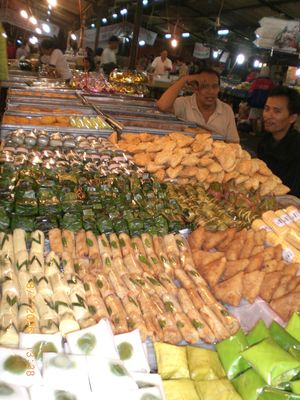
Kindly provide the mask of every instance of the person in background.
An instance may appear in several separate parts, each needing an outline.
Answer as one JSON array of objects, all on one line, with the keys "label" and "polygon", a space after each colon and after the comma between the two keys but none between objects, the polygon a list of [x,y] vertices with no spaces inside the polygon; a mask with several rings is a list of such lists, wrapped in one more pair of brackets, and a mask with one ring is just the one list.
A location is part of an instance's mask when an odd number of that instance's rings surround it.
[{"label": "person in background", "polygon": [[163,50],[160,54],[160,56],[156,57],[153,61],[151,65],[153,74],[156,75],[166,75],[167,73],[172,71],[172,61],[168,58],[168,54],[167,50]]},{"label": "person in background", "polygon": [[91,72],[95,71],[95,69],[94,65],[91,61],[89,57],[85,57],[83,60],[83,68],[84,72]]},{"label": "person in background", "polygon": [[255,70],[253,70],[249,72],[246,78],[246,82],[252,82],[256,79],[257,75],[257,71]]},{"label": "person in background", "polygon": [[103,52],[103,48],[97,48],[94,58],[94,63],[96,67],[98,63],[100,66],[101,62],[101,57]]},{"label": "person in background", "polygon": [[272,171],[276,175],[281,179],[283,183],[291,189],[290,194],[300,197],[300,133],[293,127],[300,113],[300,94],[294,89],[283,86],[279,86],[270,91],[263,111],[264,133],[262,138],[258,146],[257,156],[263,160]]},{"label": "person in background", "polygon": [[268,67],[263,67],[260,72],[258,78],[254,79],[249,90],[248,98],[248,102],[251,108],[250,109],[249,118],[251,125],[253,134],[255,135],[260,132],[261,128],[262,116],[264,105],[267,98],[269,92],[274,86],[273,82],[269,76],[270,72]]},{"label": "person in background", "polygon": [[185,62],[183,58],[182,57],[178,57],[176,61],[176,63],[178,67],[179,77],[180,77],[184,76],[188,74],[188,67]]},{"label": "person in background", "polygon": [[30,52],[26,42],[24,40],[21,45],[17,48],[16,54],[16,58],[19,60],[21,58],[25,59],[29,56]]},{"label": "person in background", "polygon": [[48,65],[51,71],[56,72],[57,76],[63,79],[68,82],[72,78],[72,74],[67,62],[65,55],[63,54],[61,50],[56,48],[54,41],[51,39],[44,39],[41,44],[41,51],[43,55],[41,58],[41,62]]},{"label": "person in background", "polygon": [[[219,100],[218,96],[220,89],[220,76],[215,70],[208,68],[203,68],[198,74],[192,75],[187,75],[180,78],[169,87],[157,102],[158,108],[164,112],[173,112],[178,118],[195,123],[213,133],[219,134],[228,142],[239,142],[239,137],[235,122],[234,114],[230,106]],[[186,84],[193,86],[195,93],[191,96],[178,97],[180,92]]]},{"label": "person in background", "polygon": [[105,48],[102,53],[101,58],[101,68],[102,66],[104,72],[108,75],[116,68],[117,68],[117,59],[116,55],[118,51],[119,43],[120,43],[119,38],[115,36],[111,36],[108,42],[108,47]]}]

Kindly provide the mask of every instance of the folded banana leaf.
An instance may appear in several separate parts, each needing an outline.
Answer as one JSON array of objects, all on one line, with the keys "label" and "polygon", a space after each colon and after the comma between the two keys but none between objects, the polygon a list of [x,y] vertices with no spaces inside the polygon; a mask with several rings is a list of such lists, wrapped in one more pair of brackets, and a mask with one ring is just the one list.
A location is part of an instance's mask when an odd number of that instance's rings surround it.
[{"label": "folded banana leaf", "polygon": [[38,204],[36,199],[28,198],[24,197],[22,200],[16,200],[14,209],[16,214],[20,215],[30,216],[34,216],[38,215]]},{"label": "folded banana leaf", "polygon": [[60,222],[60,227],[63,229],[67,229],[76,232],[81,229],[82,229],[83,225],[82,224],[81,214],[77,214],[66,213],[63,217]]},{"label": "folded banana leaf", "polygon": [[140,219],[136,219],[128,221],[128,225],[129,231],[131,236],[134,236],[139,235],[145,231],[144,228],[144,221]]},{"label": "folded banana leaf", "polygon": [[46,215],[48,216],[43,215],[45,216],[40,216],[36,217],[36,229],[46,232],[50,230],[51,229],[59,227],[57,215]]},{"label": "folded banana leaf", "polygon": [[6,212],[4,207],[1,207],[0,210],[0,231],[6,231],[9,227],[10,223],[10,219],[7,213]]},{"label": "folded banana leaf", "polygon": [[100,233],[110,233],[114,232],[113,225],[112,219],[111,221],[108,216],[106,217],[102,217],[97,219],[97,228]]},{"label": "folded banana leaf", "polygon": [[24,230],[28,232],[31,232],[35,230],[36,229],[35,224],[35,219],[31,217],[27,216],[22,216],[14,214],[12,214],[11,219],[11,229],[13,230],[19,228]]},{"label": "folded banana leaf", "polygon": [[113,221],[113,226],[115,234],[116,233],[129,233],[129,229],[127,221],[124,219],[117,219]]}]

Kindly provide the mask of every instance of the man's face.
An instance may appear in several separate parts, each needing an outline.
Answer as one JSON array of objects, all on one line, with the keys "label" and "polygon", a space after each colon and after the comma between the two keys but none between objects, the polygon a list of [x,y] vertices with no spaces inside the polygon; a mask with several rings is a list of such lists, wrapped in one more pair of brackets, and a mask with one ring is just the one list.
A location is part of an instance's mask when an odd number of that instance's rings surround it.
[{"label": "man's face", "polygon": [[267,99],[264,109],[263,114],[264,126],[266,131],[272,133],[272,134],[281,133],[289,130],[290,126],[295,122],[297,118],[297,114],[290,114],[288,108],[288,99],[283,96],[272,96]]},{"label": "man's face", "polygon": [[199,79],[197,79],[198,85],[196,86],[198,86],[195,90],[196,95],[199,103],[204,106],[209,106],[214,105],[218,96],[219,90],[219,82],[218,77],[214,74],[206,73],[204,72],[198,75]]},{"label": "man's face", "polygon": [[165,60],[166,59],[168,54],[167,51],[163,51],[162,50],[161,55],[162,60]]},{"label": "man's face", "polygon": [[109,45],[110,49],[115,50],[118,48],[119,42],[110,42]]}]

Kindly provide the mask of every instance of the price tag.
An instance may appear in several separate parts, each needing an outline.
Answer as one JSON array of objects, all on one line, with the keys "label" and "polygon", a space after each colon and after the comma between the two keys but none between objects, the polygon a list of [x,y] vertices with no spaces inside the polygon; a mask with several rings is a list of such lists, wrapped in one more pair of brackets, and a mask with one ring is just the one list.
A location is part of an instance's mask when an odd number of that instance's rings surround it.
[{"label": "price tag", "polygon": [[268,232],[272,231],[272,229],[267,225],[261,225],[259,229],[262,230],[264,230]]},{"label": "price tag", "polygon": [[298,210],[294,210],[290,211],[288,215],[289,215],[289,216],[292,220],[293,221],[298,221],[300,218],[300,212],[299,214]]},{"label": "price tag", "polygon": [[291,262],[292,262],[295,257],[295,256],[294,252],[290,249],[288,248],[284,248],[286,249],[283,249],[282,255],[284,260],[290,263]]},{"label": "price tag", "polygon": [[280,218],[275,218],[273,221],[273,223],[277,225],[279,227],[283,227],[285,226],[285,222]]}]

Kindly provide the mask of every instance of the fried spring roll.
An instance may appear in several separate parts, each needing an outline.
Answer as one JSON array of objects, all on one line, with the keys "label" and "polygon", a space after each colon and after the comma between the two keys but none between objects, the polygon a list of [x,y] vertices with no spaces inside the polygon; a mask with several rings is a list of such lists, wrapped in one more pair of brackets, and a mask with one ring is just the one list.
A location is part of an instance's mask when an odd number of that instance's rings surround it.
[{"label": "fried spring roll", "polygon": [[109,238],[112,254],[113,259],[118,258],[122,258],[122,252],[121,250],[119,241],[117,235],[114,233],[110,235]]},{"label": "fried spring roll", "polygon": [[114,291],[118,296],[121,299],[127,295],[129,291],[117,274],[113,271],[109,271],[108,273],[108,277],[111,284],[114,290]]},{"label": "fried spring roll", "polygon": [[122,258],[118,257],[117,257],[113,259],[113,270],[117,272],[120,277],[121,277],[126,274],[128,274],[128,270],[125,265]]},{"label": "fried spring roll", "polygon": [[96,284],[99,289],[100,292],[103,299],[105,300],[106,297],[114,294],[115,293],[113,288],[109,280],[106,275],[102,274],[98,274],[96,280]]},{"label": "fried spring roll", "polygon": [[100,253],[102,260],[104,255],[105,256],[106,255],[111,257],[112,255],[112,253],[109,242],[105,234],[101,234],[103,235],[98,236],[97,242],[98,240],[98,246]]},{"label": "fried spring roll", "polygon": [[143,316],[144,320],[150,336],[151,336],[157,340],[162,340],[163,338],[163,332],[158,319],[156,317],[153,310],[153,306],[151,301],[148,295],[142,290],[141,290],[138,296],[138,300]]},{"label": "fried spring roll", "polygon": [[75,259],[74,262],[74,272],[79,275],[80,278],[83,279],[89,273],[90,269],[89,264],[89,260],[85,258],[81,258],[79,259]]},{"label": "fried spring roll", "polygon": [[142,313],[139,306],[137,299],[131,294],[131,295],[124,296],[121,300],[126,313],[128,317],[132,318],[134,321],[141,320],[142,320]]},{"label": "fried spring roll", "polygon": [[177,257],[179,257],[180,253],[178,248],[176,242],[175,236],[172,234],[168,234],[163,237],[163,239],[166,251],[169,254],[171,254]]},{"label": "fried spring roll", "polygon": [[175,296],[171,294],[164,294],[162,298],[162,300],[164,304],[165,310],[168,312],[173,312],[171,313],[178,312],[182,312],[182,308],[180,304]]},{"label": "fried spring roll", "polygon": [[169,263],[168,257],[163,245],[164,244],[162,238],[156,235],[154,235],[153,238],[153,242],[155,253],[159,258],[162,264],[165,271],[168,275],[173,276],[173,266],[172,268],[170,261]]},{"label": "fried spring roll", "polygon": [[133,254],[132,255],[131,253],[126,256],[125,256],[123,260],[126,267],[130,274],[131,273],[141,273],[142,271],[142,269],[140,265],[136,260]]},{"label": "fried spring roll", "polygon": [[142,255],[146,257],[146,253],[145,249],[143,245],[143,243],[140,237],[135,237],[131,238],[131,243],[134,253],[134,254],[137,259],[139,255]]},{"label": "fried spring roll", "polygon": [[105,318],[109,318],[109,315],[106,308],[105,304],[103,300],[100,296],[90,295],[87,294],[86,299],[88,307],[88,309],[93,318],[98,322],[102,319]]},{"label": "fried spring roll", "polygon": [[180,269],[175,269],[174,274],[175,272],[175,277],[185,289],[190,289],[195,287],[195,285],[193,281],[191,280],[189,276],[184,270]]},{"label": "fried spring roll", "polygon": [[26,234],[25,230],[21,229],[18,228],[13,231],[13,243],[14,253],[17,254],[20,252],[25,251],[27,251],[26,244]]},{"label": "fried spring roll", "polygon": [[152,275],[148,273],[143,273],[143,277],[147,283],[145,290],[148,291],[148,285],[152,287],[155,293],[156,293],[161,297],[167,293],[167,291],[160,281]]},{"label": "fried spring roll", "polygon": [[86,234],[86,242],[88,247],[89,255],[90,258],[100,258],[100,253],[98,245],[98,242],[96,237],[92,231],[87,231]]},{"label": "fried spring roll", "polygon": [[187,241],[182,235],[178,234],[176,236],[175,234],[175,239],[177,247],[180,253],[182,253],[182,252],[191,254],[190,246],[189,245]]},{"label": "fried spring roll", "polygon": [[119,241],[122,254],[123,257],[125,257],[130,254],[133,254],[133,249],[132,249],[130,237],[125,233],[121,233],[119,236]]},{"label": "fried spring roll", "polygon": [[184,270],[194,283],[195,286],[207,286],[207,284],[206,282],[199,273],[196,269],[187,269],[189,270]]},{"label": "fried spring roll", "polygon": [[184,270],[191,270],[196,269],[195,266],[193,259],[190,253],[191,252],[186,251],[182,251],[180,254],[180,261],[182,266]]},{"label": "fried spring roll", "polygon": [[74,257],[75,255],[75,236],[73,232],[69,230],[65,229],[63,229],[62,232],[62,237],[63,251],[67,252],[68,253],[72,256]]},{"label": "fried spring roll", "polygon": [[122,274],[122,279],[127,288],[128,288],[129,292],[134,293],[132,294],[137,295],[140,291],[140,285],[136,282],[134,280],[130,274],[124,274],[123,276]]},{"label": "fried spring roll", "polygon": [[44,258],[43,254],[39,253],[30,253],[29,260],[29,271],[32,275],[36,275],[44,273]]},{"label": "fried spring roll", "polygon": [[172,294],[176,294],[177,290],[177,288],[173,280],[165,273],[160,273],[159,276],[159,280],[162,285],[163,285],[167,292]]},{"label": "fried spring roll", "polygon": [[62,234],[60,229],[56,228],[49,230],[49,236],[50,246],[52,251],[59,255],[62,255],[64,248],[63,249],[62,238]]},{"label": "fried spring roll", "polygon": [[61,272],[60,263],[59,257],[56,255],[54,251],[52,251],[47,255],[46,259],[45,270],[45,274],[48,278],[49,277],[54,274],[59,273]]},{"label": "fried spring roll", "polygon": [[109,295],[104,299],[106,307],[110,316],[110,319],[113,323],[117,334],[118,333],[123,333],[127,331],[127,325],[126,314],[121,302],[119,298],[115,295]]},{"label": "fried spring roll", "polygon": [[85,230],[82,229],[77,232],[75,240],[76,256],[78,258],[84,257],[88,256],[89,252],[88,246],[87,245],[87,241],[86,234]]},{"label": "fried spring roll", "polygon": [[176,312],[174,316],[177,328],[178,328],[182,336],[185,341],[191,344],[195,344],[199,341],[200,336],[198,332],[192,324],[189,318],[183,313],[178,313]]}]

